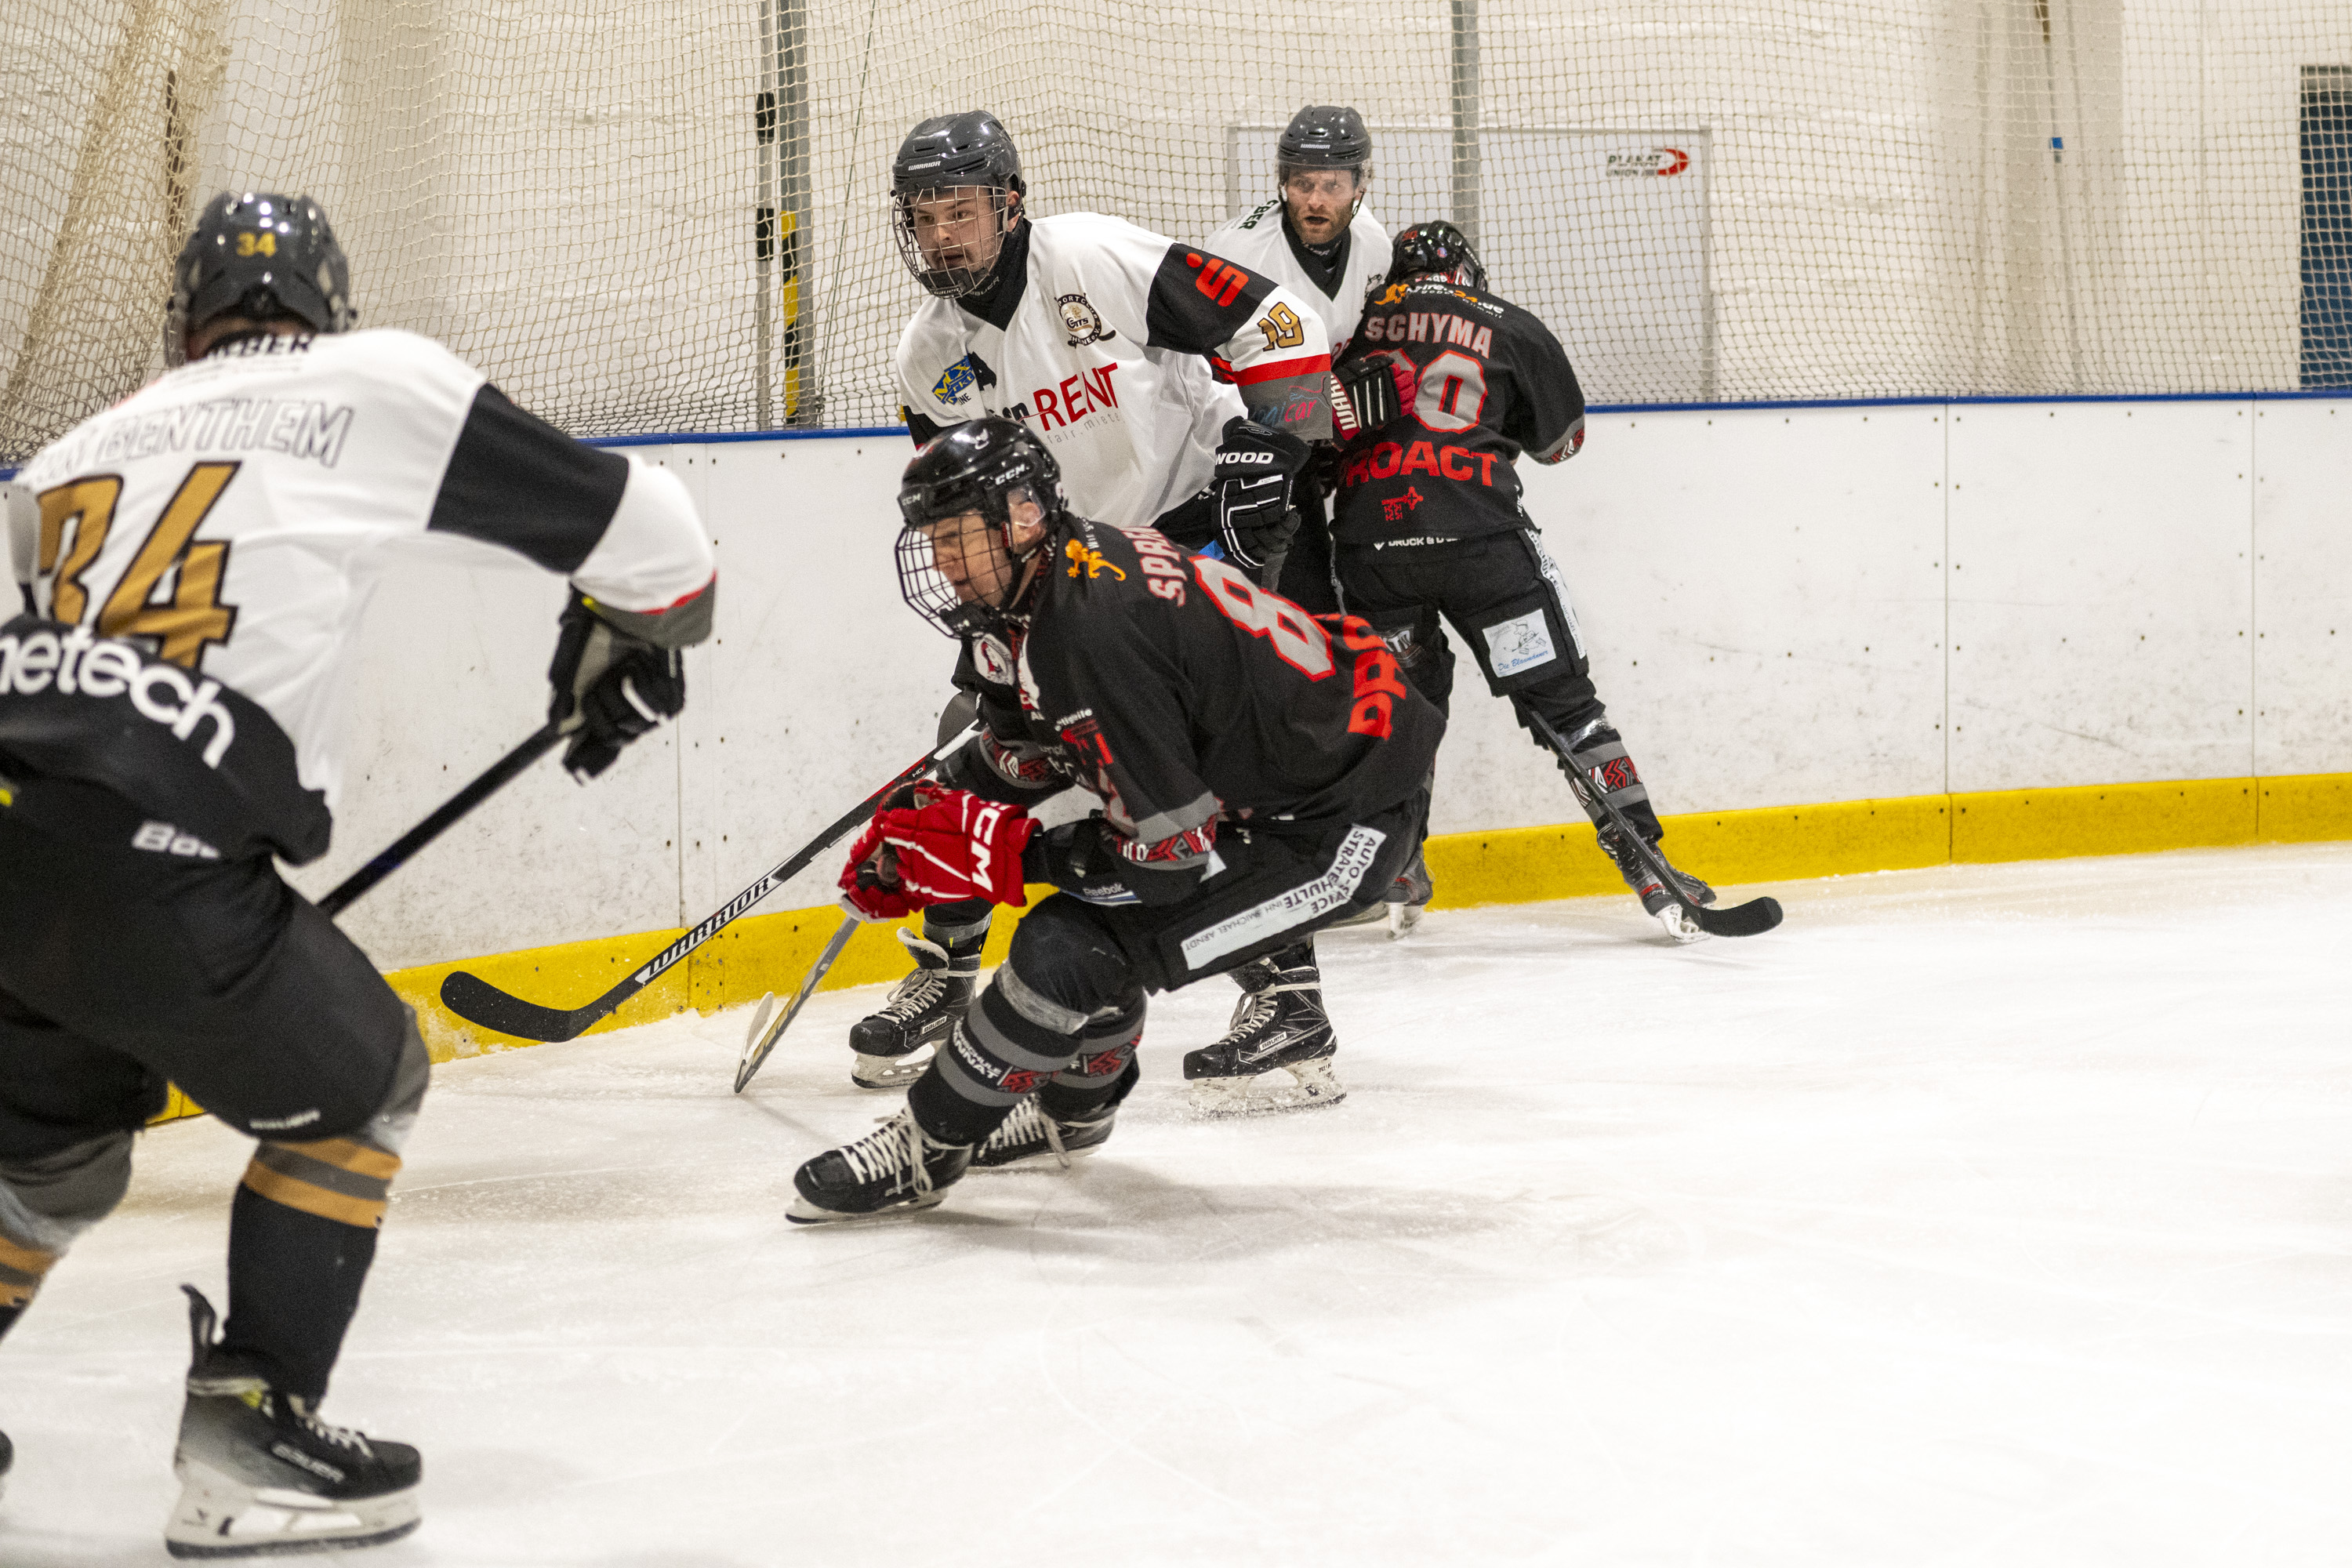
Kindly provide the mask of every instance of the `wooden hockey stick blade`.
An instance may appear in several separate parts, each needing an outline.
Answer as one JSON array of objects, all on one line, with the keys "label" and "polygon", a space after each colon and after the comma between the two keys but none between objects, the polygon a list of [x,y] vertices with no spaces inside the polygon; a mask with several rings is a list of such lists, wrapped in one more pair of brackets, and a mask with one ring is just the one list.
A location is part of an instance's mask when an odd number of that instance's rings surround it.
[{"label": "wooden hockey stick blade", "polygon": [[571,1009],[549,1008],[512,995],[462,970],[446,976],[439,993],[443,1004],[465,1020],[501,1033],[548,1043],[565,1042],[576,1037],[798,873],[842,837],[866,820],[890,793],[962,746],[978,732],[978,725],[970,723],[828,826],[793,856],[770,870],[636,971],[585,1006]]},{"label": "wooden hockey stick blade", "polygon": [[[1583,775],[1557,730],[1533,709],[1522,706],[1521,710],[1560,758],[1572,787],[1588,808],[1596,802],[1624,842],[1630,844],[1647,870],[1667,889],[1678,889],[1682,883],[1654,846],[1639,833],[1612,801]],[[1677,900],[1685,919],[1706,934],[1735,938],[1751,936],[1770,931],[1781,923],[1784,913],[1776,900],[1766,896],[1729,909],[1717,909],[1686,900]]]},{"label": "wooden hockey stick blade", "polygon": [[[440,990],[441,1002],[461,1018],[499,1033],[545,1043],[565,1042],[574,1038],[608,1010],[602,999],[577,1009],[549,1008],[511,995],[463,970],[446,975]],[[636,988],[624,982],[625,994]]]},{"label": "wooden hockey stick blade", "polygon": [[733,1090],[739,1095],[764,1063],[811,994],[832,966],[861,921],[854,915],[846,918],[810,968],[792,1001],[770,1029],[749,1041],[739,1065]]},{"label": "wooden hockey stick blade", "polygon": [[773,1010],[775,1000],[775,993],[768,992],[763,994],[745,1037],[745,1048],[747,1052],[762,1033]]},{"label": "wooden hockey stick blade", "polygon": [[1730,937],[1748,937],[1769,931],[1782,923],[1783,910],[1775,899],[1765,896],[1737,906],[1720,909],[1685,902],[1681,907],[1685,917],[1708,934]]}]

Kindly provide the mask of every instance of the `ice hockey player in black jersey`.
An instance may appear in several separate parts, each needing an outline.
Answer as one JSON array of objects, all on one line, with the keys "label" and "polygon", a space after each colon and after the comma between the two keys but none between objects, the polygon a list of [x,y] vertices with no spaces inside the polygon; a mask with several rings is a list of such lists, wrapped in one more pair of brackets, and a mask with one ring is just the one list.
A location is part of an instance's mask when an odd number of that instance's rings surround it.
[{"label": "ice hockey player in black jersey", "polygon": [[[1532,708],[1568,741],[1578,766],[1654,845],[1664,834],[1640,776],[1590,677],[1590,659],[1562,579],[1523,507],[1515,461],[1523,454],[1547,465],[1572,458],[1584,439],[1584,399],[1563,346],[1536,317],[1486,290],[1485,271],[1459,229],[1444,222],[1415,225],[1396,236],[1388,286],[1368,303],[1360,329],[1336,374],[1360,430],[1341,449],[1334,515],[1335,570],[1346,608],[1381,631],[1416,687],[1444,709],[1450,700],[1454,658],[1442,624],[1449,624],[1471,648],[1491,688],[1522,716]],[[1683,902],[1713,903],[1712,889],[1679,870],[1680,889],[1661,886],[1611,826],[1597,820],[1601,842],[1648,911],[1680,941],[1702,935],[1681,913]]]},{"label": "ice hockey player in black jersey", "polygon": [[[1316,443],[1330,433],[1325,321],[1308,300],[1255,268],[1097,213],[1029,218],[1019,155],[1011,135],[991,113],[971,110],[927,119],[911,131],[892,162],[894,230],[904,262],[928,292],[897,347],[896,374],[916,446],[966,420],[995,415],[1019,421],[1054,453],[1076,510],[1113,526],[1156,525],[1191,548],[1212,548],[1255,577],[1278,568],[1295,524],[1290,490]],[[853,1026],[854,1080],[867,1088],[910,1082],[969,1004],[991,913],[983,901],[931,910],[921,939],[905,937],[919,964],[880,1010]],[[968,641],[957,684],[967,692],[1007,680],[1010,660],[1000,641]]]},{"label": "ice hockey player in black jersey", "polygon": [[396,550],[505,547],[573,584],[558,632],[551,715],[571,728],[566,765],[592,777],[685,701],[679,649],[709,635],[715,595],[712,550],[682,486],[666,472],[579,445],[519,408],[440,345],[401,331],[354,331],[346,262],[322,212],[305,197],[225,194],[209,203],[175,265],[171,342],[187,362],[38,453],[11,491],[10,551],[27,611],[0,627],[0,1334],[23,1316],[52,1266],[124,1195],[134,1131],[163,1107],[167,1080],[258,1144],[230,1208],[226,1322],[190,1287],[193,1356],[174,1462],[182,1489],[164,1532],[174,1556],[234,1557],[368,1545],[415,1529],[421,1462],[415,1447],[324,1423],[318,1411],[370,1267],[393,1179],[426,1087],[428,1060],[414,1018],[356,945],[279,879],[272,857],[304,865],[328,848],[337,787],[334,721],[347,703],[341,674],[373,576]]},{"label": "ice hockey player in black jersey", "polygon": [[[946,630],[987,630],[1012,650],[1019,706],[990,709],[983,745],[877,816],[853,849],[842,883],[852,906],[877,920],[943,901],[1022,902],[1024,880],[1060,889],[1027,913],[993,979],[909,1091],[906,1109],[877,1131],[801,1166],[793,1219],[817,1224],[934,1205],[968,1167],[1098,1146],[1133,1081],[1147,995],[1252,963],[1310,963],[1312,931],[1381,892],[1414,848],[1443,717],[1398,676],[1392,656],[1360,621],[1319,623],[1226,563],[1188,553],[1152,529],[1104,525],[1066,508],[1053,458],[1030,432],[993,417],[965,424],[930,442],[909,465],[900,495],[899,577],[906,600]],[[1337,1100],[1326,1047],[1234,1061],[1197,1051],[1184,1060],[1186,1077],[1248,1083],[1283,1068],[1303,1098]],[[1040,832],[1026,805],[1073,784],[1099,799],[1098,815]],[[1020,1126],[1007,1120],[1034,1095]]]}]

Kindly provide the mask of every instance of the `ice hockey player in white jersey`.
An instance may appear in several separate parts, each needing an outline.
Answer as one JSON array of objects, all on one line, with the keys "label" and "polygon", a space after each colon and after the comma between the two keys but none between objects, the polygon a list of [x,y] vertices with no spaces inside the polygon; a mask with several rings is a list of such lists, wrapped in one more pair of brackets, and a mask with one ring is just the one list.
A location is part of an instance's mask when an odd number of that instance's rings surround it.
[{"label": "ice hockey player in white jersey", "polygon": [[[1391,260],[1391,239],[1377,218],[1362,209],[1372,177],[1372,138],[1359,110],[1348,106],[1308,105],[1294,115],[1276,141],[1276,194],[1211,234],[1208,247],[1284,284],[1312,303],[1326,323],[1335,366],[1358,331],[1369,293],[1385,285]],[[1338,614],[1342,608],[1333,572],[1328,515],[1337,447],[1326,446],[1292,488],[1299,520],[1277,584],[1280,595],[1318,615]],[[1433,885],[1418,854],[1382,902],[1341,923],[1360,924],[1386,920],[1396,935],[1410,928],[1433,894]],[[1295,1003],[1253,998],[1265,1028],[1282,1033],[1286,1010],[1319,1027],[1320,1010],[1309,1014]],[[1345,396],[1334,402],[1340,437],[1352,435],[1352,411]]]},{"label": "ice hockey player in white jersey", "polygon": [[1223,258],[1100,214],[1027,217],[1018,151],[1005,128],[983,110],[927,119],[907,137],[892,166],[895,231],[904,260],[929,294],[900,337],[895,365],[912,434],[919,444],[950,426],[990,414],[1024,423],[1055,455],[1076,508],[1114,526],[1156,526],[1191,547],[1215,542],[1234,563],[1254,572],[1282,547],[1280,510],[1265,484],[1228,493],[1232,456],[1255,479],[1270,468],[1294,475],[1308,443],[1331,436],[1326,384],[1332,345],[1319,316],[1302,297]]},{"label": "ice hockey player in white jersey", "polygon": [[[1316,443],[1332,435],[1327,384],[1331,344],[1320,311],[1304,296],[1204,247],[1179,243],[1111,216],[1083,213],[1029,218],[1018,149],[994,116],[975,110],[924,120],[906,138],[892,164],[895,234],[904,262],[929,294],[901,336],[895,364],[911,435],[919,447],[948,428],[989,415],[1017,419],[1052,451],[1075,510],[1115,527],[1154,526],[1188,549],[1210,549],[1262,580],[1278,570],[1296,522],[1292,489]],[[912,973],[881,1010],[852,1028],[856,1081],[877,1089],[911,1082],[970,1003],[991,910],[982,900],[930,908]],[[1000,637],[966,638],[957,685],[1018,712],[1010,651]],[[1037,785],[1016,776],[1024,762],[997,755],[1003,787],[1018,793]]]},{"label": "ice hockey player in white jersey", "polygon": [[1352,107],[1312,105],[1298,110],[1276,141],[1276,194],[1213,232],[1204,242],[1209,249],[1281,284],[1310,303],[1324,322],[1335,362],[1355,334],[1368,293],[1384,283],[1391,260],[1391,242],[1382,224],[1363,208],[1372,176],[1372,140],[1360,114]]},{"label": "ice hockey player in white jersey", "polygon": [[415,1528],[421,1463],[415,1447],[326,1424],[317,1413],[371,1263],[392,1180],[426,1087],[428,1060],[414,1018],[356,945],[280,879],[271,857],[307,864],[327,849],[338,791],[333,721],[350,699],[341,676],[373,578],[400,552],[502,547],[572,581],[550,678],[574,775],[593,777],[685,701],[680,650],[709,634],[716,590],[711,546],[680,483],[662,470],[578,444],[526,413],[440,345],[402,331],[353,331],[347,265],[322,212],[305,197],[225,194],[209,202],[175,267],[171,341],[187,362],[35,455],[11,491],[10,546],[26,611],[0,627],[0,1334],[28,1309],[47,1272],[125,1193],[133,1132],[163,1106],[167,1080],[258,1144],[231,1205],[226,1324],[188,1287],[194,1352],[173,1465],[183,1489],[164,1531],[173,1556],[226,1557],[370,1545]]}]

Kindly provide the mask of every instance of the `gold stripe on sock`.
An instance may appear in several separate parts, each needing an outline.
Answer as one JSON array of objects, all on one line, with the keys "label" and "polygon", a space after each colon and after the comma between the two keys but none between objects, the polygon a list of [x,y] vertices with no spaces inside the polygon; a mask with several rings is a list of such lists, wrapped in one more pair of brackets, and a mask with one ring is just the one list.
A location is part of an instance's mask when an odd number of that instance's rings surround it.
[{"label": "gold stripe on sock", "polygon": [[47,1273],[57,1261],[57,1255],[21,1246],[0,1235],[0,1307],[20,1308],[30,1302]]},{"label": "gold stripe on sock", "polygon": [[279,1142],[279,1146],[353,1173],[389,1182],[402,1167],[398,1156],[351,1139],[338,1138],[305,1142]]},{"label": "gold stripe on sock", "polygon": [[364,1199],[340,1193],[268,1168],[257,1154],[245,1173],[242,1184],[267,1199],[281,1205],[359,1228],[379,1228],[387,1205],[383,1199]]}]

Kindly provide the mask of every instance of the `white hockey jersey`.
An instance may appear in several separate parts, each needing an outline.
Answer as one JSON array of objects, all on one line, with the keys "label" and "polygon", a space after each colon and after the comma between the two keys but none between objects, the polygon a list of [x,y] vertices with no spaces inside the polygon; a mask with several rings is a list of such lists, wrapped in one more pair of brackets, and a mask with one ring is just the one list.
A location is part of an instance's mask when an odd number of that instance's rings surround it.
[{"label": "white hockey jersey", "polygon": [[[194,714],[192,696],[223,686],[258,705],[291,742],[299,785],[333,805],[342,670],[376,574],[399,548],[453,548],[462,539],[499,545],[569,579],[635,633],[668,647],[698,641],[709,632],[714,552],[682,484],[667,471],[577,443],[512,405],[478,372],[433,341],[402,331],[313,337],[258,337],[233,342],[160,379],[38,452],[17,476],[11,542],[36,615],[130,645],[110,658],[127,679],[131,647],[188,673],[144,669],[155,709]],[[0,725],[10,721],[12,700],[77,689],[30,662],[37,637],[17,637],[0,673]],[[47,642],[88,649],[81,632]]]},{"label": "white hockey jersey", "polygon": [[1316,280],[1285,222],[1283,204],[1278,195],[1213,232],[1204,242],[1208,248],[1271,279],[1310,303],[1324,321],[1333,359],[1339,358],[1360,325],[1367,294],[1385,281],[1391,260],[1391,243],[1385,228],[1369,210],[1359,209],[1344,238],[1337,277],[1328,290]]},{"label": "white hockey jersey", "polygon": [[1330,435],[1326,381],[1331,349],[1320,318],[1307,302],[1243,265],[1103,215],[1073,214],[1024,221],[1006,237],[1008,278],[982,301],[927,299],[902,333],[895,363],[909,426],[917,438],[987,414],[1021,419],[1055,452],[1071,505],[1081,514],[1115,526],[1145,526],[1206,487],[1225,422],[1243,414],[1311,441]]}]

